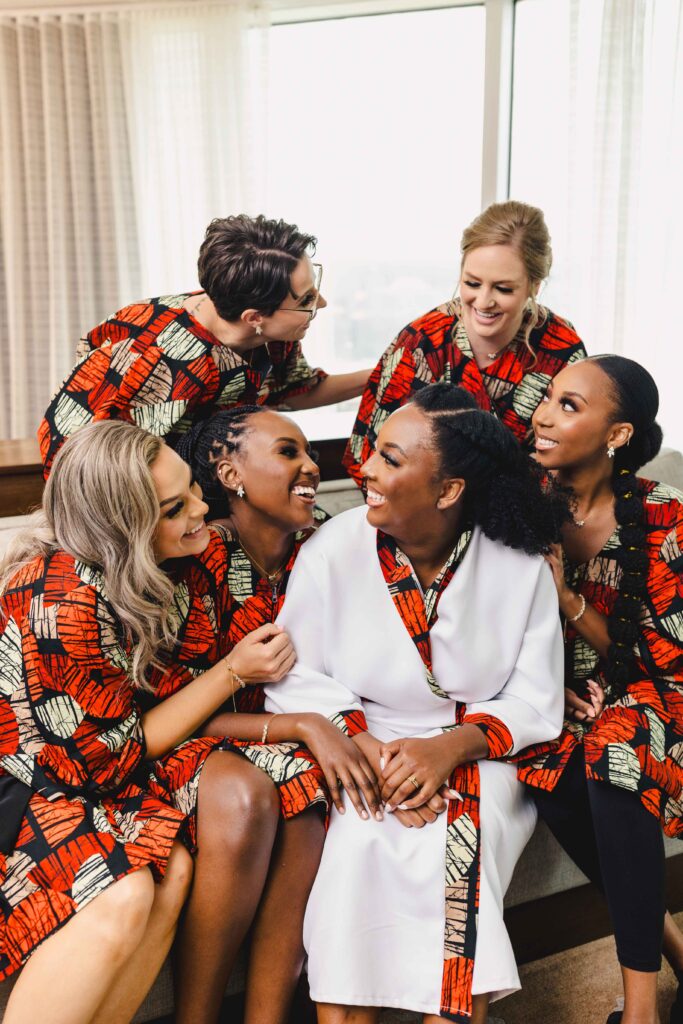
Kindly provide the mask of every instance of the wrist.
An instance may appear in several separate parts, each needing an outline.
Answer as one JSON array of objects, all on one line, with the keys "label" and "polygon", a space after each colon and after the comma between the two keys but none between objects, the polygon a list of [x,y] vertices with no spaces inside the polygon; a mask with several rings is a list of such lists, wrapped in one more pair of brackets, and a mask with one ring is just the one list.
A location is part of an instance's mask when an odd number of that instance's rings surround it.
[{"label": "wrist", "polygon": [[568,621],[577,621],[583,614],[585,610],[585,596],[568,589],[565,597],[560,602],[560,609],[562,613]]}]

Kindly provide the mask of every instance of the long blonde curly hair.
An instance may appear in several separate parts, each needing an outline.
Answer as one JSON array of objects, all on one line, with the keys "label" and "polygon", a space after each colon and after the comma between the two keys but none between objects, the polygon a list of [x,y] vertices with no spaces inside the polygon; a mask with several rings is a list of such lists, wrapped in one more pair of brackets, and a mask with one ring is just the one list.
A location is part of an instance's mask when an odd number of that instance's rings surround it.
[{"label": "long blonde curly hair", "polygon": [[102,573],[105,596],[123,628],[124,642],[131,655],[130,675],[137,688],[151,690],[145,674],[150,666],[159,666],[158,652],[172,648],[177,629],[172,612],[174,585],[157,564],[152,547],[160,516],[158,499],[150,470],[161,450],[163,440],[128,422],[106,421],[86,425],[69,438],[58,452],[44,491],[41,508],[32,515],[29,525],[11,542],[0,565],[0,596],[8,589],[19,570],[37,556],[48,557],[59,549]]},{"label": "long blonde curly hair", "polygon": [[525,268],[531,290],[528,302],[529,308],[523,341],[530,352],[535,357],[529,341],[533,329],[544,323],[548,315],[548,310],[537,302],[535,291],[548,276],[552,265],[552,254],[551,241],[543,213],[539,208],[514,200],[491,204],[464,230],[461,241],[461,273],[467,254],[478,248],[494,245],[508,245],[517,250]]}]

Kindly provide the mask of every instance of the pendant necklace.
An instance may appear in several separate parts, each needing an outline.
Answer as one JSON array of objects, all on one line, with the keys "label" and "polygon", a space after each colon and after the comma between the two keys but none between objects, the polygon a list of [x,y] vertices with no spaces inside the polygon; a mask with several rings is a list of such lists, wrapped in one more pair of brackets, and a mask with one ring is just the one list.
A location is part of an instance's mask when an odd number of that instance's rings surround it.
[{"label": "pendant necklace", "polygon": [[246,548],[238,535],[237,539],[240,546],[247,557],[271,586],[276,582],[283,572],[291,555],[291,551],[287,556],[281,565],[272,572],[268,572],[254,557]]}]

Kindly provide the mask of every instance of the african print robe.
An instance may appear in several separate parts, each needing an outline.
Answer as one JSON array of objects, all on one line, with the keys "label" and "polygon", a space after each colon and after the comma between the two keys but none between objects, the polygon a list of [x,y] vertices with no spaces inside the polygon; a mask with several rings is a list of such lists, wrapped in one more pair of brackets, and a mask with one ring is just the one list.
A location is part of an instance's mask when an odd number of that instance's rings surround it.
[{"label": "african print robe", "polygon": [[[683,494],[667,485],[641,479],[637,482],[643,503],[648,557],[647,592],[640,609],[641,632],[631,678],[623,698],[610,702],[597,721],[585,724],[567,720],[558,744],[519,769],[520,778],[526,783],[549,791],[555,787],[576,745],[583,743],[587,777],[637,793],[646,809],[660,818],[666,835],[683,837]],[[567,582],[603,615],[609,615],[617,598],[622,573],[616,558],[622,542],[618,527],[597,555],[582,565],[565,564]],[[566,684],[585,698],[585,680],[592,678],[604,682],[604,662],[570,622],[566,622]]]},{"label": "african print robe", "polygon": [[474,395],[480,408],[495,413],[512,431],[522,444],[529,440],[531,418],[551,379],[565,366],[586,356],[584,346],[569,323],[550,312],[543,324],[531,331],[529,340],[534,356],[523,342],[524,323],[516,339],[495,362],[482,371],[476,363],[463,322],[458,316],[455,303],[451,302],[432,310],[403,329],[385,352],[371,374],[362,397],[356,421],[344,455],[344,464],[355,481],[360,484],[359,468],[371,455],[380,428],[389,415],[407,402],[417,390],[431,383],[444,382],[463,387]]},{"label": "african print robe", "polygon": [[[555,738],[561,724],[561,644],[554,587],[546,564],[487,539],[478,529],[463,535],[440,575],[424,595],[408,561],[391,540],[368,525],[364,507],[336,516],[303,550],[294,569],[287,601],[278,621],[287,629],[298,652],[298,663],[282,683],[266,687],[268,709],[290,713],[305,709],[324,714],[351,737],[367,730],[377,736],[424,736],[472,722],[485,732],[491,758],[501,758],[525,745]],[[446,837],[445,924],[440,1014],[460,1023],[470,1019],[480,868],[479,768],[476,762],[458,767],[449,781],[464,799],[449,803]],[[497,630],[483,643],[483,633],[494,620]],[[306,609],[323,608],[323,614],[307,620]],[[415,659],[403,644],[408,638],[420,659]],[[342,577],[353,582],[352,590],[338,586]],[[330,856],[344,860],[343,848]]]},{"label": "african print robe", "polygon": [[198,419],[205,418],[218,409],[247,404],[283,405],[293,396],[310,391],[327,376],[321,369],[312,369],[304,357],[300,342],[270,342],[256,349],[244,358],[212,335],[182,307],[191,293],[149,299],[120,310],[86,335],[77,349],[78,362],[53,398],[40,425],[38,435],[46,476],[60,444],[74,431],[93,420],[120,419],[131,421],[149,432],[166,438],[171,445]]}]

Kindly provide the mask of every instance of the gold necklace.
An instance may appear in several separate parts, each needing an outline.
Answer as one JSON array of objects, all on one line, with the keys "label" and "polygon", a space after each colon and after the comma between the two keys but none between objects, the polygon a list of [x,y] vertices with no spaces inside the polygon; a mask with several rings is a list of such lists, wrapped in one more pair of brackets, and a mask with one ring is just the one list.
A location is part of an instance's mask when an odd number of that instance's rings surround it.
[{"label": "gold necklace", "polygon": [[240,546],[247,557],[259,571],[269,584],[276,582],[283,572],[291,556],[291,552],[287,556],[279,568],[269,573],[254,557],[246,548],[238,535],[237,539]]}]

